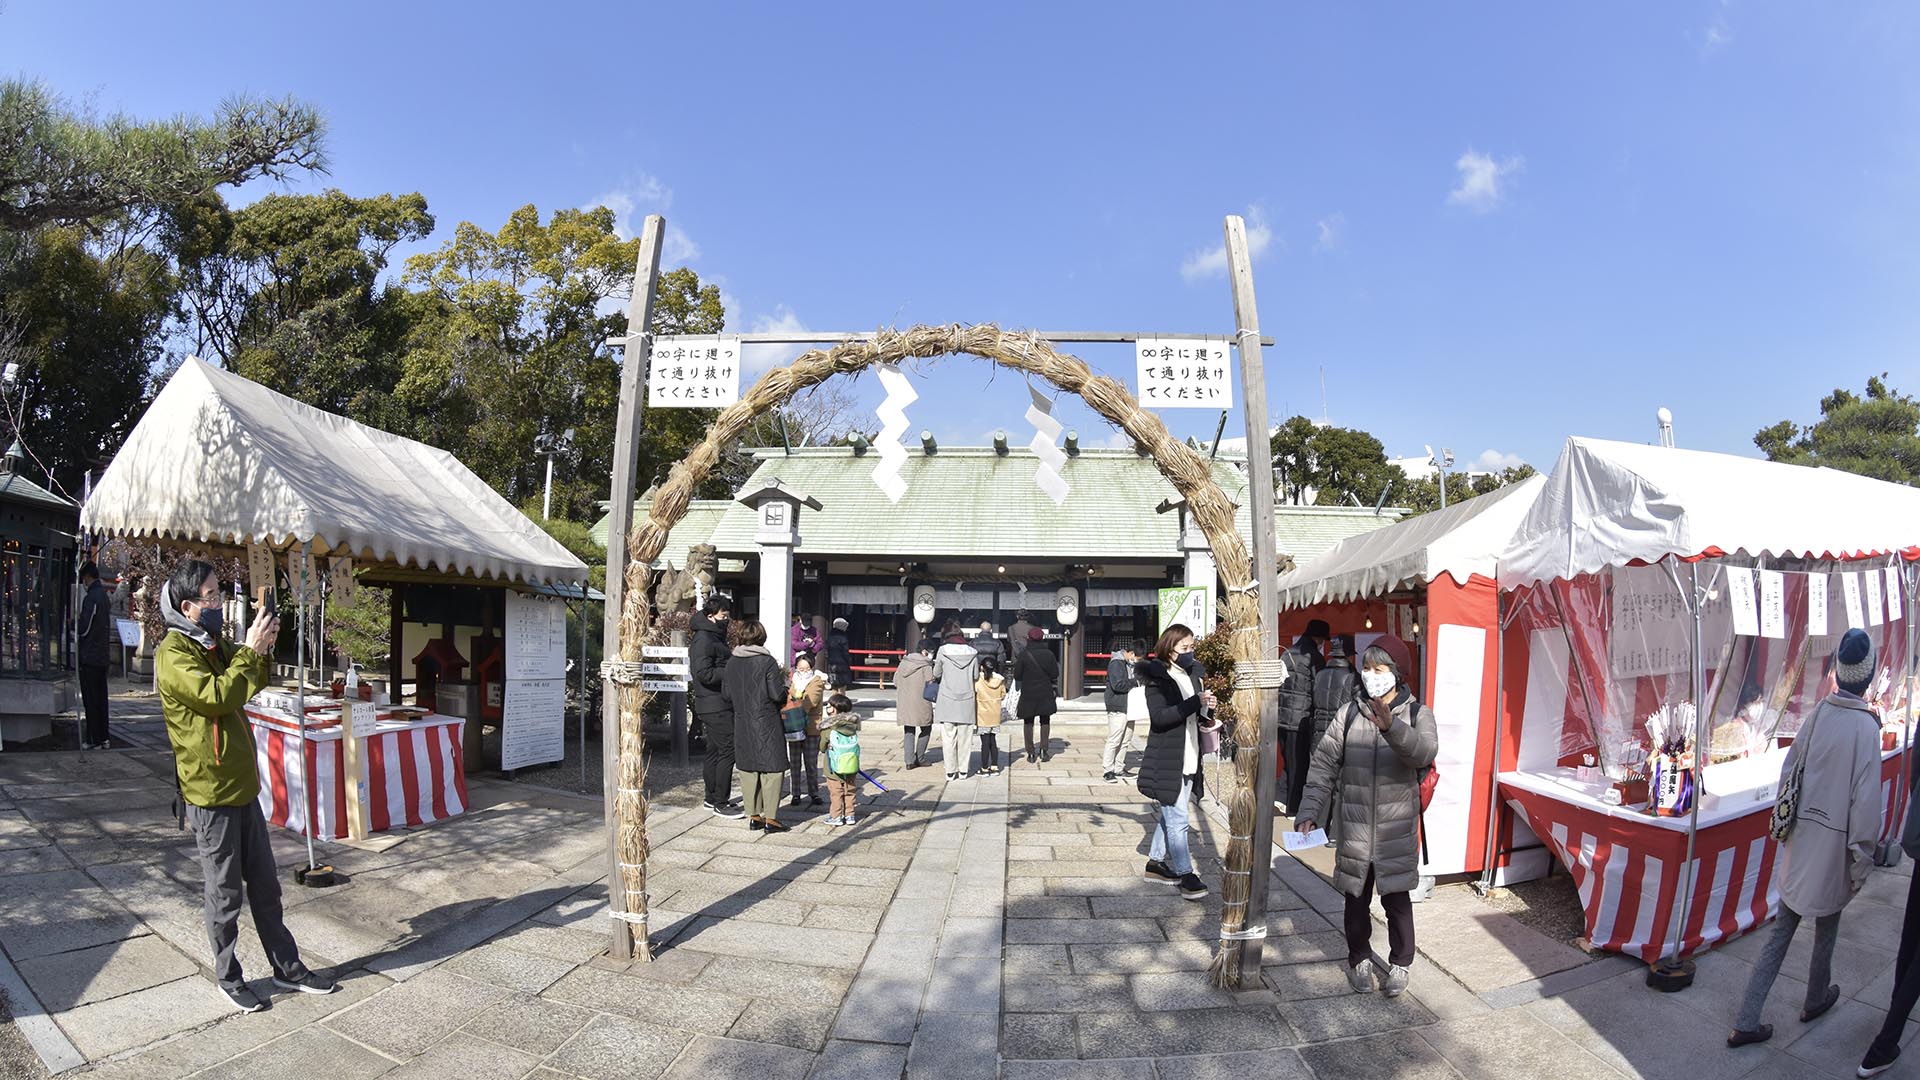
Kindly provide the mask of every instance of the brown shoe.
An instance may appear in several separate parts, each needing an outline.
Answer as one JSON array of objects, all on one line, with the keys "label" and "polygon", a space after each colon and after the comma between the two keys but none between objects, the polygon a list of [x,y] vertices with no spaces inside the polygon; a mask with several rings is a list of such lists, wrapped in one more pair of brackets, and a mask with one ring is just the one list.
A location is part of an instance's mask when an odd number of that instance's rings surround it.
[{"label": "brown shoe", "polygon": [[759,816],[755,816],[750,819],[749,829],[757,831],[764,830],[767,824],[765,820]]},{"label": "brown shoe", "polygon": [[762,822],[761,827],[766,833],[776,833],[790,831],[790,826],[785,825],[774,819],[767,819]]}]

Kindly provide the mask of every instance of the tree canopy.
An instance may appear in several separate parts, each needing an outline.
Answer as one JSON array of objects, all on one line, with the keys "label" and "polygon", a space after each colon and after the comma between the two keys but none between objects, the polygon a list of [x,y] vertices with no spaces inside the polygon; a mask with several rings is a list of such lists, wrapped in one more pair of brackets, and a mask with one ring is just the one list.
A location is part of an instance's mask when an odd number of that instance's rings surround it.
[{"label": "tree canopy", "polygon": [[316,109],[290,98],[276,99],[236,96],[221,103],[210,120],[180,117],[148,122],[117,114],[99,117],[62,99],[39,81],[0,79],[0,230],[24,231],[51,224],[77,224],[135,208],[155,208],[198,196],[224,184],[238,184],[262,176],[283,178],[296,171],[324,169],[325,122]]},{"label": "tree canopy", "polygon": [[1786,419],[1756,432],[1754,442],[1770,460],[1839,469],[1907,485],[1920,484],[1920,401],[1889,388],[1886,373],[1868,378],[1864,396],[1838,388],[1820,401],[1820,419],[1806,426]]}]

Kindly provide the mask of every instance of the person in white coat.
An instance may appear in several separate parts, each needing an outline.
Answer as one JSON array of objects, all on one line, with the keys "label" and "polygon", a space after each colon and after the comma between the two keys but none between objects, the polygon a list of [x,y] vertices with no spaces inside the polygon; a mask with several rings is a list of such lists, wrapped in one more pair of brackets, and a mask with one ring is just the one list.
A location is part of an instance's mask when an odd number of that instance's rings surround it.
[{"label": "person in white coat", "polygon": [[975,682],[981,655],[956,631],[949,635],[934,659],[934,678],[939,684],[938,695],[934,701],[933,720],[940,728],[942,740],[942,760],[948,781],[958,780],[968,774],[977,708]]},{"label": "person in white coat", "polygon": [[1801,771],[1792,830],[1781,844],[1778,877],[1781,901],[1774,928],[1757,960],[1727,1042],[1732,1048],[1770,1039],[1773,1026],[1759,1022],[1765,1001],[1802,918],[1815,919],[1815,936],[1801,1021],[1807,1023],[1827,1012],[1839,1000],[1839,988],[1829,982],[1841,911],[1867,881],[1881,825],[1879,721],[1862,698],[1875,672],[1872,641],[1858,628],[1846,632],[1833,656],[1836,691],[1820,702],[1796,735],[1783,766],[1779,789],[1785,791],[1794,772]]}]

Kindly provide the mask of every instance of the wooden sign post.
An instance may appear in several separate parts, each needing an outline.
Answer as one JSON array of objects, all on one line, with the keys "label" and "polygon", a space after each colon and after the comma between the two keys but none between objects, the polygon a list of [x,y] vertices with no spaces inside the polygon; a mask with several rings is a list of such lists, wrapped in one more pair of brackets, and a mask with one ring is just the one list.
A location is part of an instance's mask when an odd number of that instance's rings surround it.
[{"label": "wooden sign post", "polygon": [[359,841],[366,840],[370,832],[370,794],[368,788],[368,766],[365,749],[365,739],[359,732],[371,735],[375,716],[373,704],[350,698],[342,702],[341,736],[343,755],[343,769],[347,781],[344,785],[349,839]]}]

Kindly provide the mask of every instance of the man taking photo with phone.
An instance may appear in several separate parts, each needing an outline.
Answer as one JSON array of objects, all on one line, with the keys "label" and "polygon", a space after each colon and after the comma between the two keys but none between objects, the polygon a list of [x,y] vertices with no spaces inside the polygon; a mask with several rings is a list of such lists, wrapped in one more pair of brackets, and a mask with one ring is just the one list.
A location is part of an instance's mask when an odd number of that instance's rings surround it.
[{"label": "man taking photo with phone", "polygon": [[161,603],[168,632],[156,650],[157,684],[175,762],[184,820],[192,829],[205,882],[204,921],[214,956],[213,973],[223,997],[244,1013],[266,1007],[244,980],[235,949],[242,898],[248,903],[258,935],[273,968],[272,984],[284,990],[316,994],[333,993],[338,985],[307,970],[284,923],[277,869],[260,805],[254,742],[241,708],[267,682],[267,666],[280,625],[276,612],[264,607],[248,629],[244,645],[236,645],[221,635],[223,596],[214,566],[191,557],[181,562],[162,587]]}]

